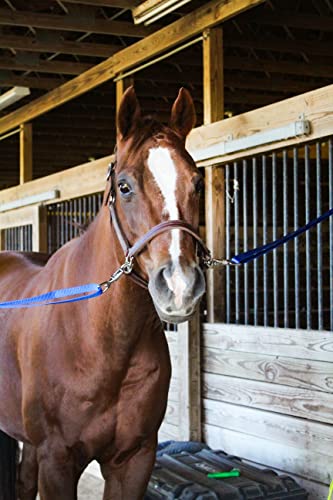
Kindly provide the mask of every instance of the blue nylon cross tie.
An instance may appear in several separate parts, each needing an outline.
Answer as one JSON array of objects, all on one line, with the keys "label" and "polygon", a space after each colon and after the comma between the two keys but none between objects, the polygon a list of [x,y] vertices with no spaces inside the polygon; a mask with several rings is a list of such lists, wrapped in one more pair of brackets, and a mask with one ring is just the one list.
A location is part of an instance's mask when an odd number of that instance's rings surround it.
[{"label": "blue nylon cross tie", "polygon": [[269,252],[295,238],[326,219],[333,215],[333,208],[332,208],[317,218],[311,221],[304,226],[292,232],[287,234],[281,238],[265,245],[237,255],[231,258],[230,261],[233,264],[245,264]]},{"label": "blue nylon cross tie", "polygon": [[[96,297],[102,294],[103,291],[99,284],[88,284],[74,287],[56,290],[38,296],[11,301],[9,301],[0,303],[0,309],[11,308],[16,308],[31,307],[45,305],[57,304],[80,301]],[[65,297],[72,297],[74,298],[65,299]],[[65,300],[53,300],[56,299],[64,299]]]}]

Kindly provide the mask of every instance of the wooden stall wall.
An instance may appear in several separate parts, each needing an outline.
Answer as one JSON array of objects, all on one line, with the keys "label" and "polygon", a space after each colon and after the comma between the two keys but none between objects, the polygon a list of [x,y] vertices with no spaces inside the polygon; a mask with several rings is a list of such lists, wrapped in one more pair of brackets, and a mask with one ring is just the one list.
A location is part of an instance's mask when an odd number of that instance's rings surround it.
[{"label": "wooden stall wall", "polygon": [[266,329],[236,325],[214,324],[205,324],[203,330],[203,438],[212,448],[219,448],[265,467],[269,467],[292,475],[311,492],[311,499],[322,500],[327,498],[329,484],[332,479],[333,459],[333,337],[331,332],[310,332],[272,328]]}]

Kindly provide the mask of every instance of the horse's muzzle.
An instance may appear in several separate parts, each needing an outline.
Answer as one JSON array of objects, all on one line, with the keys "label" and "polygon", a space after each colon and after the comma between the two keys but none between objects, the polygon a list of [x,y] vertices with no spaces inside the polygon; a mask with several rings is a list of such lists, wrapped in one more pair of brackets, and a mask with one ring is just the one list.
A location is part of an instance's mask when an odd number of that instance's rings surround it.
[{"label": "horse's muzzle", "polygon": [[180,323],[189,320],[194,313],[198,303],[205,291],[205,281],[203,272],[199,266],[195,263],[187,266],[183,268],[179,266],[175,267],[171,261],[166,265],[162,266],[151,275],[149,281],[149,290],[156,309],[161,319],[166,322],[173,323]]}]

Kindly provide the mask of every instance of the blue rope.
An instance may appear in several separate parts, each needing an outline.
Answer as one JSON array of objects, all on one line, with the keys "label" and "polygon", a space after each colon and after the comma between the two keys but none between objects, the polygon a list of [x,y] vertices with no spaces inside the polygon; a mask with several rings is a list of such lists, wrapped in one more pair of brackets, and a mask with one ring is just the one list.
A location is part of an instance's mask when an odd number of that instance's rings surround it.
[{"label": "blue rope", "polygon": [[[88,284],[74,287],[56,290],[38,296],[11,301],[9,301],[0,303],[0,309],[11,308],[16,308],[31,307],[44,305],[59,304],[80,301],[96,297],[102,294],[103,291],[99,284]],[[72,298],[65,298],[65,297],[77,296]],[[53,300],[55,299],[65,299],[63,300]]]},{"label": "blue rope", "polygon": [[269,252],[295,238],[299,235],[305,232],[328,218],[333,215],[333,208],[332,208],[317,218],[311,221],[304,226],[292,232],[287,234],[281,238],[265,245],[237,255],[231,258],[230,261],[233,264],[245,264]]}]

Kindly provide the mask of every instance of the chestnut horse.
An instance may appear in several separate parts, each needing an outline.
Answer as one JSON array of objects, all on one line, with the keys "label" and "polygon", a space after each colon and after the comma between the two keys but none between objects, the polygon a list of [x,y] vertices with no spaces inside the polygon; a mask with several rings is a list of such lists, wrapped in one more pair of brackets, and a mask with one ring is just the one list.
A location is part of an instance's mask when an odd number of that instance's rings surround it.
[{"label": "chestnut horse", "polygon": [[[38,491],[42,500],[72,500],[77,498],[77,483],[84,469],[94,459],[99,462],[105,482],[104,500],[135,500],[143,497],[154,462],[158,430],[165,412],[170,378],[170,358],[161,320],[169,322],[181,322],[189,319],[205,289],[204,277],[197,261],[195,242],[188,232],[173,229],[155,237],[142,250],[135,262],[136,271],[149,282],[149,290],[144,289],[126,275],[114,284],[108,292],[91,300],[68,304],[0,311],[0,499],[34,500]],[[134,89],[130,87],[124,95],[118,112],[117,161],[113,178],[115,189],[115,208],[123,232],[132,245],[153,226],[170,219],[182,219],[197,231],[199,220],[199,192],[202,186],[202,178],[193,160],[185,149],[185,138],[196,122],[192,98],[185,89],[181,89],[172,107],[169,127],[149,118],[142,117]],[[110,182],[109,178],[101,210],[84,234],[63,246],[44,265],[34,258],[15,252],[2,252],[0,258],[0,301],[32,296],[51,290],[104,280],[124,262],[124,253],[109,210]],[[23,456],[19,467],[16,495],[14,491],[16,440],[24,441]]]}]

